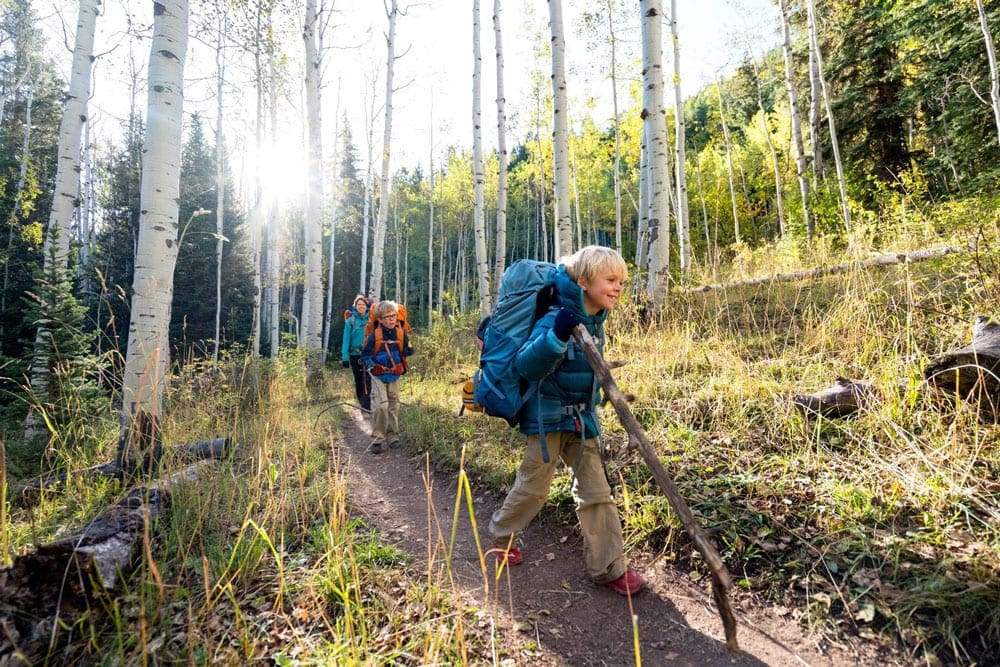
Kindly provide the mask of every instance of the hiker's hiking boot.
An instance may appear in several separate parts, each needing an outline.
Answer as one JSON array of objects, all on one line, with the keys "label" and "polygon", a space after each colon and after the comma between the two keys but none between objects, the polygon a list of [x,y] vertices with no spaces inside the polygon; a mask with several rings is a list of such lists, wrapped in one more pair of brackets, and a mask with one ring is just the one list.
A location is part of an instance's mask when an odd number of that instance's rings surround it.
[{"label": "hiker's hiking boot", "polygon": [[379,454],[383,451],[383,446],[382,442],[372,442],[370,446],[370,450],[372,454]]},{"label": "hiker's hiking boot", "polygon": [[394,439],[396,440],[391,441],[388,446],[391,449],[397,449],[401,447],[401,443],[399,439]]},{"label": "hiker's hiking boot", "polygon": [[627,596],[633,595],[637,593],[643,588],[644,584],[643,580],[631,570],[627,570],[622,576],[612,581],[606,582],[603,585],[607,586],[620,595]]}]

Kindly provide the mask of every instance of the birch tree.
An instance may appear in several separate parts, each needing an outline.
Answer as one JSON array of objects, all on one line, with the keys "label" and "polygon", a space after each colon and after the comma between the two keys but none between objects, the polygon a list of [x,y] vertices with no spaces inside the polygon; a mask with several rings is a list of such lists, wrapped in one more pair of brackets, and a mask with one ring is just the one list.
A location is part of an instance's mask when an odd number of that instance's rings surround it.
[{"label": "birch tree", "polygon": [[222,305],[222,266],[224,245],[225,195],[225,150],[223,114],[223,107],[225,76],[225,62],[224,45],[228,24],[227,6],[223,3],[218,8],[215,58],[216,68],[216,129],[215,133],[216,189],[216,294],[215,323],[213,343],[213,364],[217,366],[219,357],[221,315]]},{"label": "birch tree", "polygon": [[435,178],[434,155],[434,127],[433,104],[433,90],[431,96],[430,121],[429,179],[428,212],[428,249],[427,302],[427,320],[428,330],[432,330],[433,326],[434,302],[434,251],[435,213]]},{"label": "birch tree", "polygon": [[[279,206],[277,198],[271,198],[266,225],[266,232],[268,240],[266,253],[267,279],[267,309],[269,328],[268,332],[269,346],[269,358],[277,359],[280,349],[280,293],[280,268],[281,256],[279,238]],[[268,89],[269,99],[270,141],[272,146],[277,145],[278,139],[278,98],[276,50],[272,44],[268,51],[268,73],[271,84]],[[267,18],[270,24],[271,18],[270,12]],[[259,124],[263,124],[263,118],[259,118]]]},{"label": "birch tree", "polygon": [[976,0],[981,29],[984,37],[990,72],[990,96],[997,132],[998,142],[1000,142],[1000,78],[994,45],[987,19],[987,14],[982,0]]},{"label": "birch tree", "polygon": [[385,7],[388,20],[388,31],[386,35],[387,50],[386,71],[386,95],[385,99],[379,205],[373,242],[371,283],[370,292],[374,299],[381,300],[385,237],[388,218],[390,175],[390,155],[392,124],[392,110],[393,76],[395,56],[395,33],[398,14],[398,0],[390,0],[390,5]]},{"label": "birch tree", "polygon": [[501,6],[500,0],[494,0],[493,11],[493,22],[495,43],[496,76],[497,138],[498,177],[496,223],[496,242],[493,285],[499,287],[505,268],[507,224],[507,199],[508,153],[506,143],[506,121],[504,83],[504,66],[501,22],[500,18]]},{"label": "birch tree", "polygon": [[118,447],[118,462],[124,470],[131,470],[142,455],[150,465],[156,462],[160,446],[160,423],[168,360],[168,334],[173,286],[173,274],[177,253],[179,178],[183,105],[183,78],[188,36],[188,0],[157,0],[148,68],[147,124],[143,152],[140,193],[141,209],[127,350],[123,380],[121,422],[122,431]]},{"label": "birch tree", "polygon": [[669,169],[664,102],[664,83],[662,65],[662,25],[663,17],[661,0],[640,0],[642,23],[643,85],[643,108],[641,114],[647,146],[649,200],[648,249],[646,253],[647,287],[648,296],[656,306],[662,307],[665,303],[669,282],[669,263],[670,241],[668,212],[669,198]]},{"label": "birch tree", "polygon": [[828,86],[824,75],[822,53],[819,47],[817,19],[816,20],[815,0],[807,0],[807,20],[810,37],[810,47],[814,55],[817,72],[817,77],[819,81],[826,112],[831,145],[833,154],[839,189],[842,215],[846,231],[851,232],[851,216],[846,189],[846,182],[844,174],[836,128]]},{"label": "birch tree", "polygon": [[304,348],[317,353],[322,350],[323,283],[322,278],[322,222],[324,204],[321,105],[320,101],[321,85],[320,77],[322,61],[321,32],[318,28],[321,11],[315,0],[306,0],[303,34],[305,49],[305,90],[307,117],[307,186],[304,227],[304,238],[305,270],[301,319],[301,343]]},{"label": "birch tree", "polygon": [[[87,105],[90,94],[90,84],[96,25],[100,4],[99,0],[80,0],[76,30],[69,89],[67,93],[59,130],[59,141],[53,200],[43,250],[43,280],[50,282],[50,289],[43,291],[54,296],[53,286],[67,277],[72,217],[79,207],[80,197],[81,144],[83,128],[87,120]],[[37,326],[30,372],[30,387],[35,400],[43,403],[48,402],[51,358],[57,351],[53,349],[51,333],[47,322],[41,321]],[[26,441],[43,434],[44,424],[37,409],[30,409],[27,415],[24,434]],[[64,298],[73,298],[68,293]]]},{"label": "birch tree", "polygon": [[482,61],[480,43],[480,0],[473,0],[472,6],[473,18],[473,80],[472,103],[473,153],[472,163],[474,184],[473,228],[479,296],[479,307],[480,317],[486,317],[491,309],[492,299],[490,294],[489,267],[487,256],[484,203],[485,178],[482,149],[481,106],[481,67]]},{"label": "birch tree", "polygon": [[815,231],[809,204],[810,194],[807,176],[806,156],[802,137],[801,122],[797,90],[794,79],[794,68],[790,26],[790,21],[788,13],[788,0],[779,0],[779,6],[782,28],[786,88],[789,100],[792,143],[795,154],[797,175],[802,205],[802,212],[808,238],[813,238]]},{"label": "birch tree", "polygon": [[734,229],[734,243],[741,243],[740,221],[736,194],[736,187],[733,163],[733,149],[726,116],[725,106],[722,94],[722,84],[716,75],[716,87],[717,91],[720,117],[720,122],[723,132],[726,155],[727,173],[730,198],[732,209]]},{"label": "birch tree", "polygon": [[561,0],[548,0],[550,16],[552,88],[553,96],[553,135],[555,243],[557,257],[567,256],[573,253],[572,222],[570,212],[570,175],[568,137],[568,114],[567,87],[565,69],[565,37],[562,17]]},{"label": "birch tree", "polygon": [[687,189],[684,109],[681,85],[680,66],[680,43],[678,29],[676,0],[671,0],[671,14],[670,21],[673,50],[673,62],[674,72],[673,81],[675,116],[675,147],[676,217],[680,268],[682,275],[686,275],[690,268],[690,230]]}]

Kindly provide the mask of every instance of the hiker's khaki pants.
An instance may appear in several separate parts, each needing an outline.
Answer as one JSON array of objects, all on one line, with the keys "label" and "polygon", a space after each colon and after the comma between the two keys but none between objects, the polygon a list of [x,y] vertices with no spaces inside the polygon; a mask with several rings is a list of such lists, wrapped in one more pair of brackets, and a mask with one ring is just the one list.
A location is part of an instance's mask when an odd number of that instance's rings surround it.
[{"label": "hiker's khaki pants", "polygon": [[399,439],[398,421],[400,390],[400,383],[398,379],[389,383],[384,383],[376,377],[372,376],[370,381],[373,425],[371,434],[372,442],[389,443]]},{"label": "hiker's khaki pants", "polygon": [[496,544],[506,544],[508,539],[527,527],[546,501],[557,463],[560,459],[575,472],[572,490],[576,505],[576,511],[585,543],[585,559],[588,572],[597,583],[615,580],[626,572],[621,523],[601,461],[598,439],[594,438],[581,443],[580,435],[572,432],[552,432],[545,435],[550,460],[546,464],[542,459],[540,437],[536,435],[527,436],[526,450],[514,484],[500,509],[493,513],[490,528]]}]

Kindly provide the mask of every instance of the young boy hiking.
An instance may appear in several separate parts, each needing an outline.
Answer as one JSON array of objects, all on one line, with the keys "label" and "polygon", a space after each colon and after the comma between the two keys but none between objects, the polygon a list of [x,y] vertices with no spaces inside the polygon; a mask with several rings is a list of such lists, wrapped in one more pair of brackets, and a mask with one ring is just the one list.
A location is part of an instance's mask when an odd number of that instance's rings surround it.
[{"label": "young boy hiking", "polygon": [[489,524],[498,559],[512,566],[524,561],[520,550],[514,546],[514,537],[532,521],[546,500],[559,458],[573,471],[572,491],[585,544],[585,564],[593,581],[623,595],[635,594],[644,586],[640,577],[626,567],[621,523],[602,462],[596,405],[601,397],[595,376],[571,332],[578,323],[586,327],[601,350],[603,346],[603,322],[619,300],[627,274],[626,263],[614,249],[597,246],[587,246],[562,261],[555,274],[555,305],[536,322],[529,337],[516,354],[515,365],[520,376],[530,383],[540,382],[537,393],[526,400],[519,421],[520,431],[526,435],[526,449],[513,486]]},{"label": "young boy hiking", "polygon": [[341,363],[343,367],[350,368],[353,374],[355,385],[355,393],[361,409],[366,415],[371,413],[369,378],[367,373],[361,363],[361,350],[365,340],[365,329],[369,319],[368,301],[364,295],[359,294],[355,298],[351,308],[346,315],[342,340]]},{"label": "young boy hiking", "polygon": [[398,321],[399,306],[393,301],[381,301],[373,308],[374,328],[365,341],[361,351],[361,363],[371,376],[371,393],[373,416],[370,450],[373,455],[381,453],[385,444],[394,449],[400,447],[398,424],[400,390],[399,380],[408,368],[407,359],[413,352],[409,337]]}]

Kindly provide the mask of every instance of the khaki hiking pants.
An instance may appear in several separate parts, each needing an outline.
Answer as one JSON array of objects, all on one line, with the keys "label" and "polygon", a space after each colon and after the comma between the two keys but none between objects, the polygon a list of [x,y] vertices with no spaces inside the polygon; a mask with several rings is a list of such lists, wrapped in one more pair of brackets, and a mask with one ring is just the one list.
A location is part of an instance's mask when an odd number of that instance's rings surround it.
[{"label": "khaki hiking pants", "polygon": [[559,458],[575,472],[572,491],[576,504],[576,512],[584,539],[585,562],[589,574],[597,584],[612,581],[623,575],[626,571],[621,523],[602,464],[598,439],[593,438],[581,443],[581,435],[571,432],[551,432],[545,438],[550,460],[547,464],[542,459],[539,435],[527,435],[526,449],[513,486],[500,509],[493,513],[489,528],[497,545],[506,545],[511,535],[515,535],[528,526],[546,501]]},{"label": "khaki hiking pants", "polygon": [[371,387],[372,425],[371,439],[373,443],[380,443],[387,444],[399,440],[398,418],[400,406],[400,383],[398,379],[389,383],[385,383],[372,375],[370,379]]}]

